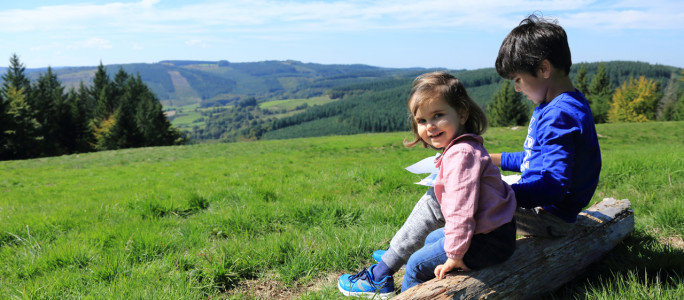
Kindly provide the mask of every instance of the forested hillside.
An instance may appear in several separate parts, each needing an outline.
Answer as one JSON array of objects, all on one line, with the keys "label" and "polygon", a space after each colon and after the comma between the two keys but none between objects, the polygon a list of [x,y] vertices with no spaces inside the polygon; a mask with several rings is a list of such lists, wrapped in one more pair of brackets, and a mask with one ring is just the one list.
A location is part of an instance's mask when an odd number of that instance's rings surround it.
[{"label": "forested hillside", "polygon": [[[270,61],[239,63],[225,61],[162,61],[158,63],[142,64],[105,65],[105,71],[114,75],[120,68],[130,74],[139,74],[145,83],[165,106],[181,106],[191,104],[198,104],[203,107],[220,106],[231,104],[243,99],[254,97],[260,101],[270,99],[305,98],[324,94],[329,89],[340,86],[389,78],[393,76],[423,69],[399,69],[383,68],[364,65],[327,65],[289,61]],[[53,68],[53,71],[66,87],[76,87],[82,82],[87,83],[91,82],[97,69],[97,65],[92,67],[75,67]],[[46,69],[29,69],[25,71],[30,79],[35,80]]]},{"label": "forested hillside", "polygon": [[111,80],[103,65],[99,66],[91,84],[87,86],[81,81],[78,88],[65,88],[49,66],[34,82],[26,76],[24,67],[16,54],[10,58],[10,66],[2,76],[3,82],[0,88],[0,160],[10,160],[128,148],[181,144],[185,142],[184,135],[171,125],[154,93],[143,82],[139,74],[131,75],[120,69]]},{"label": "forested hillside", "polygon": [[[273,139],[367,132],[377,132],[409,130],[408,115],[405,107],[412,79],[403,79],[381,82],[376,90],[362,88],[371,84],[350,86],[333,89],[331,94],[345,99],[318,107],[312,107],[299,114],[273,121],[270,130],[265,131],[262,138]],[[583,73],[583,83],[575,84],[587,97],[592,105],[592,110],[601,114],[596,123],[607,122],[613,95],[618,88],[632,79],[643,77],[651,82],[656,92],[650,95],[651,106],[647,120],[677,120],[684,119],[684,93],[681,70],[676,68],[637,62],[619,62],[577,64],[572,67],[570,76],[574,81],[579,73]],[[493,68],[468,71],[454,71],[455,76],[464,82],[470,96],[488,112],[488,106],[494,98],[494,94],[501,88],[504,81]],[[533,108],[530,101],[523,100],[523,104],[527,106],[529,110]],[[513,115],[510,119],[521,119]],[[638,95],[639,99],[644,99],[643,95]],[[513,84],[507,87],[513,90]],[[603,95],[599,91],[607,91]],[[494,122],[493,126],[501,126]],[[511,125],[525,125],[519,123]]]},{"label": "forested hillside", "polygon": [[[340,134],[408,130],[407,115],[405,104],[413,77],[433,69],[394,69],[360,65],[325,65],[292,61],[269,61],[246,63],[233,63],[226,61],[163,61],[152,64],[105,65],[106,72],[112,74],[120,69],[129,74],[139,74],[141,79],[158,97],[173,124],[187,133],[194,142],[273,139]],[[683,119],[684,103],[680,68],[629,61],[608,62],[574,63],[570,75],[577,88],[585,94],[590,102],[597,123],[613,121],[622,119],[665,120]],[[475,70],[452,70],[448,71],[463,81],[471,97],[487,111],[506,112],[489,116],[494,126],[521,125],[533,107],[532,103],[515,95],[512,84],[507,86],[492,67]],[[613,96],[627,83],[620,95],[633,95],[626,90],[641,88],[630,84],[630,80],[636,80],[634,85],[649,86],[653,91],[648,97],[647,105],[627,105],[629,113],[613,108]],[[83,81],[87,86],[94,78],[96,66],[52,69],[66,87],[78,86]],[[27,77],[37,78],[40,70],[27,70]],[[495,95],[502,97],[495,105],[509,105],[502,108],[493,107]],[[521,106],[526,108],[515,110],[518,115],[512,116],[509,107]],[[500,89],[512,89],[506,93]]]}]

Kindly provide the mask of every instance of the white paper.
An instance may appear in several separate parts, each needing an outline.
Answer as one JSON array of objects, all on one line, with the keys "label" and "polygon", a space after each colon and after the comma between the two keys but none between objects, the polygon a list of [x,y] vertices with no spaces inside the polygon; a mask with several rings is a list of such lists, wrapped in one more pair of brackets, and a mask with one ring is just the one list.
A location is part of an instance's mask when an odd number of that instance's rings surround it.
[{"label": "white paper", "polygon": [[420,181],[415,183],[416,184],[433,187],[438,171],[438,168],[435,167],[435,160],[440,154],[438,153],[434,156],[428,157],[410,166],[405,168],[412,173],[417,174],[422,174],[429,173],[429,175]]},{"label": "white paper", "polygon": [[502,180],[508,184],[511,185],[518,182],[520,180],[521,176],[522,175],[502,175]]},{"label": "white paper", "polygon": [[435,173],[439,170],[435,167],[435,160],[440,154],[438,153],[434,156],[428,157],[410,166],[406,167],[406,169],[410,172],[416,174]]},{"label": "white paper", "polygon": [[[435,160],[439,157],[440,153],[438,153],[434,156],[428,157],[410,166],[405,168],[412,173],[417,174],[424,174],[429,173],[429,175],[420,181],[415,183],[415,184],[427,186],[431,187],[433,186],[439,170],[435,166]],[[518,182],[522,175],[502,175],[502,180],[508,184],[511,185]]]}]

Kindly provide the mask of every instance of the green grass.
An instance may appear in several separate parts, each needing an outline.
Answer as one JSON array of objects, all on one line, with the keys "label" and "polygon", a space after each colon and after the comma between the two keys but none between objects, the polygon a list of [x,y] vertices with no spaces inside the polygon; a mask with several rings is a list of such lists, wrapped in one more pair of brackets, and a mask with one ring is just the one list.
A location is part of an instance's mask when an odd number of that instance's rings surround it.
[{"label": "green grass", "polygon": [[[422,178],[402,169],[435,152],[420,148],[407,149],[400,144],[408,133],[389,133],[227,144],[213,144],[133,149],[0,163],[0,299],[125,298],[168,299],[225,298],[250,298],[235,287],[248,279],[269,279],[279,282],[278,288],[303,290],[316,279],[331,274],[354,271],[369,263],[371,251],[385,247],[425,189],[412,183]],[[681,298],[684,272],[684,249],[665,242],[682,240],[684,224],[684,122],[613,124],[598,126],[604,164],[594,202],[608,196],[632,201],[636,222],[635,232],[587,272],[548,297],[585,299]],[[526,129],[491,128],[485,136],[489,152],[512,151],[520,149]],[[333,282],[323,282],[319,290],[303,293],[302,299],[340,298]]]}]

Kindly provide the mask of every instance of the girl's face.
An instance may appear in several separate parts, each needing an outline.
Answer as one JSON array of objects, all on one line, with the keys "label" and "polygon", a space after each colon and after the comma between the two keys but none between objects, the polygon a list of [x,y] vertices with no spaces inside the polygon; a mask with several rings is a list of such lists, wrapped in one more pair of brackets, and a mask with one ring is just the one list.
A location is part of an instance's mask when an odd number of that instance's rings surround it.
[{"label": "girl's face", "polygon": [[421,139],[436,149],[440,149],[445,147],[456,137],[464,132],[464,125],[467,119],[467,114],[459,112],[452,108],[442,97],[434,99],[428,99],[421,104],[417,109],[414,115],[414,120],[416,123],[417,131]]}]

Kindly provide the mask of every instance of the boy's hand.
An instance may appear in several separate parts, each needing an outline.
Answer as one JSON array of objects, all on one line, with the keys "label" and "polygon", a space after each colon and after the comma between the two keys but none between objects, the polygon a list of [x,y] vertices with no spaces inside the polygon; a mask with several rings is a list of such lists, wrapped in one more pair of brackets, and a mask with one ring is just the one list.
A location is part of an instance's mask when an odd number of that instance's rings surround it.
[{"label": "boy's hand", "polygon": [[443,264],[439,265],[435,268],[434,273],[437,279],[443,279],[446,274],[451,271],[455,269],[460,269],[464,271],[470,271],[471,269],[467,267],[464,263],[462,259],[456,259],[448,258],[446,262]]},{"label": "boy's hand", "polygon": [[500,153],[490,153],[490,157],[493,164],[498,167],[501,167],[501,158],[502,154]]}]

